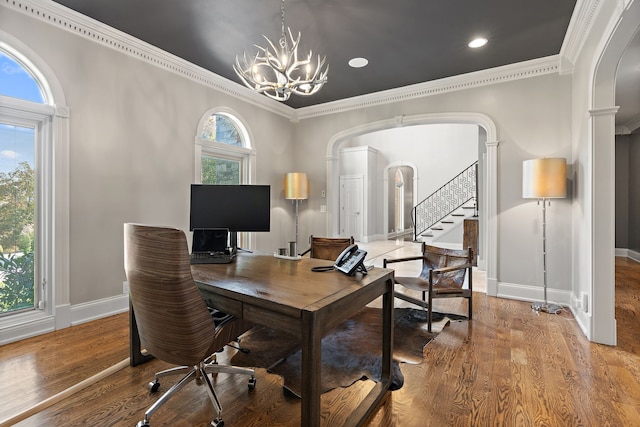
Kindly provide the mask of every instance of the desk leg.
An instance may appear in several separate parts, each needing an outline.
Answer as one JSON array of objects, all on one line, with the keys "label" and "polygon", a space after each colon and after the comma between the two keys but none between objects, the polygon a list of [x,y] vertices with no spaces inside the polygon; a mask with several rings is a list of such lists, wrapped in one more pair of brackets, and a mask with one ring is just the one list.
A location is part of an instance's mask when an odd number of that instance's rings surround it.
[{"label": "desk leg", "polygon": [[154,357],[148,354],[143,354],[141,350],[141,343],[134,312],[133,307],[130,300],[129,309],[130,331],[130,366],[136,366],[141,364],[153,358]]},{"label": "desk leg", "polygon": [[376,410],[377,406],[384,397],[391,383],[391,377],[393,358],[394,311],[393,286],[393,280],[390,280],[385,283],[385,289],[382,295],[383,303],[382,311],[383,313],[382,336],[382,354],[381,365],[382,369],[380,381],[376,384],[364,398],[358,407],[354,409],[345,422],[344,426],[362,426]]},{"label": "desk leg", "polygon": [[301,426],[310,427],[320,427],[321,405],[320,397],[321,395],[321,371],[322,337],[318,329],[317,319],[314,313],[310,312],[303,312],[302,321],[302,341],[301,345],[302,355],[302,385],[301,390],[302,394],[301,411]]},{"label": "desk leg", "polygon": [[394,285],[392,280],[386,283],[388,291],[383,296],[383,328],[382,335],[383,339],[382,356],[382,365],[381,382],[390,384],[393,360],[394,325]]}]

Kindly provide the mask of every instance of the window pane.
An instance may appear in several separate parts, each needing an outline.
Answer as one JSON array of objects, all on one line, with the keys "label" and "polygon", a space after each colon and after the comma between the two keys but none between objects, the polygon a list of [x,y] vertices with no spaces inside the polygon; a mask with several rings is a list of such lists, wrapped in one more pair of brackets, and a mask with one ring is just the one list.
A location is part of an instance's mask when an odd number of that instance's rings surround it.
[{"label": "window pane", "polygon": [[44,102],[41,89],[36,81],[28,71],[17,62],[5,54],[0,51],[0,94],[12,97],[40,103]]},{"label": "window pane", "polygon": [[241,183],[240,178],[241,174],[240,161],[207,156],[202,156],[202,170],[201,183],[206,184],[231,185],[238,185]]},{"label": "window pane", "polygon": [[205,123],[200,137],[205,140],[235,146],[243,147],[244,145],[242,135],[234,122],[227,116],[220,114],[212,114]]},{"label": "window pane", "polygon": [[0,314],[35,307],[34,274],[35,203],[34,142],[34,129],[21,127],[0,123]]}]

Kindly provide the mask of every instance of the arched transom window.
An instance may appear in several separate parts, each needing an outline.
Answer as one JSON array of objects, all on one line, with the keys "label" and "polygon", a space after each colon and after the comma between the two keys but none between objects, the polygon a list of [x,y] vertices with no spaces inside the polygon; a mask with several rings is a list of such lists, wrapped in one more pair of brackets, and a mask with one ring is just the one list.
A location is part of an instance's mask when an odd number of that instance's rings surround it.
[{"label": "arched transom window", "polygon": [[217,184],[236,185],[249,183],[250,175],[251,146],[246,128],[240,120],[232,113],[221,111],[210,112],[203,118],[196,144],[196,182],[206,184]]}]

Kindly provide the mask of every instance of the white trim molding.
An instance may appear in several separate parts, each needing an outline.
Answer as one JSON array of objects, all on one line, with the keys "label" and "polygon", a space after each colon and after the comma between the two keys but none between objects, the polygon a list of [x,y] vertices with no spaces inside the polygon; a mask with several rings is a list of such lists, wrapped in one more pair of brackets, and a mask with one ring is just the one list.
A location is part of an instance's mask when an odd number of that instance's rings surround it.
[{"label": "white trim molding", "polygon": [[549,74],[559,73],[559,56],[551,56],[465,74],[378,92],[374,93],[326,103],[314,106],[300,108],[296,110],[298,119],[303,119],[398,102],[467,89]]},{"label": "white trim molding", "polygon": [[589,0],[579,1],[576,7],[578,18],[572,18],[571,35],[567,35],[563,48],[566,53],[503,66],[407,86],[303,108],[295,109],[277,101],[272,100],[249,89],[238,83],[220,76],[93,19],[76,12],[50,0],[31,0],[27,3],[5,0],[1,6],[9,7],[42,21],[128,55],[216,90],[241,99],[246,102],[287,118],[292,122],[297,122],[302,119],[430,96],[450,92],[548,74],[559,73],[564,57],[570,64],[582,45],[582,41],[590,28],[593,9],[603,0]]}]

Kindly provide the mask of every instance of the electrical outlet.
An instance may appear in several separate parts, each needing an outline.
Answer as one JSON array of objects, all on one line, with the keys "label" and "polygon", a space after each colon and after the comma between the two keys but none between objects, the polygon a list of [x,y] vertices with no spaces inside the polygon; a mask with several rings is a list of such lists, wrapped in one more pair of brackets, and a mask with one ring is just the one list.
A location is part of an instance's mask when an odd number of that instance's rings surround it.
[{"label": "electrical outlet", "polygon": [[129,292],[129,285],[128,281],[124,281],[123,284],[123,294],[128,294]]},{"label": "electrical outlet", "polygon": [[321,205],[320,208],[320,212],[322,213],[326,213],[326,205]]}]

